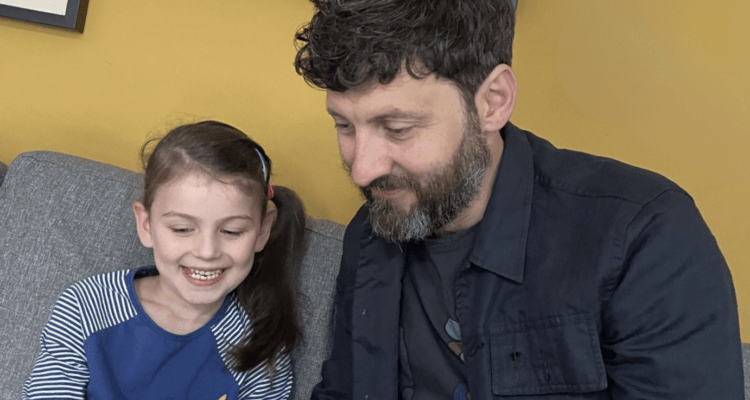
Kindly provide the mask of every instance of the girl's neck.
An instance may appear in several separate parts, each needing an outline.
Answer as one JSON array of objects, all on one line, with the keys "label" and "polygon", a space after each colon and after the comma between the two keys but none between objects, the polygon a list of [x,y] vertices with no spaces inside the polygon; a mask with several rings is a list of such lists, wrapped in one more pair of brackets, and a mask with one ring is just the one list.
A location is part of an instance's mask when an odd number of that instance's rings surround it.
[{"label": "girl's neck", "polygon": [[169,289],[160,284],[159,275],[135,279],[134,285],[138,299],[147,315],[160,327],[168,332],[179,335],[186,335],[199,329],[212,319],[221,307],[224,301],[214,304],[201,305],[189,304],[177,296]]}]

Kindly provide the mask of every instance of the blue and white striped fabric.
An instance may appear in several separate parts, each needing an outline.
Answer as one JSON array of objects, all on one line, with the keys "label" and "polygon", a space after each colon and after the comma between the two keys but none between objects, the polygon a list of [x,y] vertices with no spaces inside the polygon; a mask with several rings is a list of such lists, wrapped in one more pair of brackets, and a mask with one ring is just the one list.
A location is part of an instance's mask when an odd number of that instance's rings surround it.
[{"label": "blue and white striped fabric", "polygon": [[177,335],[164,331],[147,316],[137,299],[133,284],[134,276],[147,275],[156,273],[152,266],[91,277],[72,286],[61,295],[41,336],[41,349],[32,372],[23,389],[22,399],[198,399],[202,400],[235,399],[286,399],[290,396],[292,381],[291,361],[289,355],[281,355],[276,363],[276,373],[271,377],[264,364],[242,373],[231,370],[227,353],[242,337],[250,322],[233,293],[228,295],[220,310],[205,326],[187,335]]}]

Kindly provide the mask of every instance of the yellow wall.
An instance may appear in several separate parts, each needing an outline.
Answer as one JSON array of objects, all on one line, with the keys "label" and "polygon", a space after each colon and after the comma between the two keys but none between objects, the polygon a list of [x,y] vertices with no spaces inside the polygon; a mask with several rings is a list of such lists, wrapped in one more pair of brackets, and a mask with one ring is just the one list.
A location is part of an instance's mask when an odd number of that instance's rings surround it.
[{"label": "yellow wall", "polygon": [[[292,187],[301,194],[311,215],[346,223],[361,202],[340,167],[332,125],[324,110],[324,93],[307,87],[293,70],[293,33],[311,16],[311,6],[306,0],[132,1],[99,0],[90,2],[85,31],[82,35],[0,18],[0,160],[9,163],[19,152],[49,148],[137,170],[137,151],[145,138],[163,133],[175,124],[207,118],[219,119],[241,128],[264,145],[275,163],[275,182]],[[519,83],[518,105],[512,121],[559,145],[611,157],[662,173],[686,188],[693,196],[717,238],[734,274],[745,341],[750,341],[750,163],[743,153],[750,145],[750,45],[749,2],[688,0],[578,0],[574,1],[520,0],[514,66]]]},{"label": "yellow wall", "polygon": [[303,195],[311,214],[344,222],[350,219],[359,199],[341,168],[332,123],[325,113],[324,92],[310,89],[294,71],[294,33],[311,15],[312,5],[305,0],[233,0],[211,1],[160,0],[90,1],[84,34],[79,34],[0,18],[0,159],[7,163],[20,152],[36,149],[51,149],[111,163],[130,169],[138,170],[137,152],[146,138],[162,134],[176,124],[208,118],[221,120],[238,127],[262,143],[274,162],[275,183],[291,186]]}]

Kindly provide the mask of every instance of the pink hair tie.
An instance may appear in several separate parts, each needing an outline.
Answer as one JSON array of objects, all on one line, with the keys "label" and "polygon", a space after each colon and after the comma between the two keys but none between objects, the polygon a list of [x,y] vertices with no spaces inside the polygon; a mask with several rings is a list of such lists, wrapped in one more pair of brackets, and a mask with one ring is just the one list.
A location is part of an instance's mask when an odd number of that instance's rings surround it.
[{"label": "pink hair tie", "polygon": [[268,186],[268,198],[271,199],[274,197],[274,190],[272,185],[270,183]]}]

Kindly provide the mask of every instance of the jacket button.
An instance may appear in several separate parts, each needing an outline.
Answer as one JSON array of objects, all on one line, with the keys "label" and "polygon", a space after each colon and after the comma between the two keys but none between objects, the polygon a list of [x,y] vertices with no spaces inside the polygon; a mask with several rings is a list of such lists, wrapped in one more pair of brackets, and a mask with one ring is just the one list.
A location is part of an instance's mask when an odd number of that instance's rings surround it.
[{"label": "jacket button", "polygon": [[369,399],[369,395],[366,394],[364,397],[365,399]]},{"label": "jacket button", "polygon": [[367,314],[366,313],[366,309],[363,309],[361,313],[363,315]]}]

